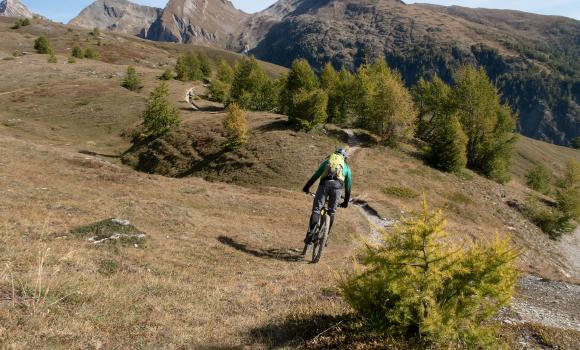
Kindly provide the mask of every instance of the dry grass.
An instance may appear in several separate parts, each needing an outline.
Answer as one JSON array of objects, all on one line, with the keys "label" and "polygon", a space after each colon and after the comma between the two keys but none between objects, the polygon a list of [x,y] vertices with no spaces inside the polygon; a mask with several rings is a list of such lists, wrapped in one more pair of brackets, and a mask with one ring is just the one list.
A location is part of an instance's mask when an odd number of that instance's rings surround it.
[{"label": "dry grass", "polygon": [[[364,232],[366,225],[354,209],[341,212],[328,252],[319,265],[312,266],[297,258],[296,248],[300,248],[309,208],[309,199],[295,192],[271,188],[256,191],[234,186],[208,183],[195,178],[179,180],[141,174],[88,157],[2,136],[0,146],[4,157],[0,172],[4,184],[0,201],[0,221],[5,223],[2,238],[2,265],[11,264],[11,274],[30,285],[38,270],[36,246],[46,245],[50,253],[43,264],[45,271],[51,271],[51,290],[60,292],[52,299],[74,293],[49,307],[47,312],[33,315],[19,307],[0,307],[2,343],[17,347],[134,347],[136,338],[144,347],[187,348],[204,345],[234,346],[252,343],[251,331],[277,318],[282,318],[294,308],[336,303],[336,296],[321,297],[327,289],[333,290],[336,272],[348,267],[353,248],[350,235]],[[72,228],[108,217],[126,217],[149,235],[150,247],[143,249],[111,245],[95,246],[68,233]],[[109,274],[101,274],[104,259],[119,261],[119,271]],[[66,256],[73,249],[75,257],[62,264],[57,257]]]},{"label": "dry grass", "polygon": [[554,176],[561,176],[565,168],[567,161],[573,159],[580,161],[580,151],[570,148],[553,145],[547,145],[546,143],[521,136],[518,141],[516,149],[516,155],[512,169],[512,172],[519,181],[525,184],[526,180],[525,177],[531,168],[539,164],[544,164]]},{"label": "dry grass", "polygon": [[[361,149],[350,163],[353,173],[355,194],[371,203],[382,217],[397,218],[403,213],[419,209],[419,201],[398,196],[385,192],[385,186],[408,189],[425,194],[433,206],[443,208],[447,214],[449,230],[455,233],[455,237],[466,242],[477,241],[487,241],[493,238],[496,231],[512,238],[517,247],[521,248],[520,265],[523,270],[536,273],[548,277],[575,280],[577,275],[569,261],[559,253],[559,245],[551,240],[514,208],[510,207],[509,202],[523,202],[529,190],[516,179],[506,186],[502,186],[469,171],[467,176],[442,173],[426,166],[414,156],[416,152],[412,146],[405,145],[399,150],[380,147]],[[545,143],[546,148],[551,147]]]}]

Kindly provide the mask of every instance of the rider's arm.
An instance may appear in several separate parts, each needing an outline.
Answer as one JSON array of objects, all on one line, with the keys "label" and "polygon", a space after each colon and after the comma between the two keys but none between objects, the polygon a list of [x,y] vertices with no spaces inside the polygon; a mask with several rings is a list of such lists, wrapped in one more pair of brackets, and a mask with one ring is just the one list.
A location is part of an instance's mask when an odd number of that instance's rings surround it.
[{"label": "rider's arm", "polygon": [[345,174],[345,202],[348,202],[350,199],[352,183],[352,175],[349,167],[347,165],[346,170],[347,170]]},{"label": "rider's arm", "polygon": [[307,183],[304,188],[304,192],[308,192],[309,188],[321,177],[325,170],[327,166],[328,160],[325,160],[320,166],[318,169],[309,180]]}]

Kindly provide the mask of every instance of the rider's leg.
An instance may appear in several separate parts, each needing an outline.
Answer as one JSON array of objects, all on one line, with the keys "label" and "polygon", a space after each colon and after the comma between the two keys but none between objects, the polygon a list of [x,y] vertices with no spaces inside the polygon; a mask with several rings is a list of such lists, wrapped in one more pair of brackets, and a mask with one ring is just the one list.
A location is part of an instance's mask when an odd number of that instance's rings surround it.
[{"label": "rider's leg", "polygon": [[328,210],[330,218],[329,229],[329,237],[331,232],[335,217],[335,213],[338,206],[341,198],[342,188],[342,184],[337,181],[333,181],[332,183],[328,184],[329,188],[329,201],[328,206],[329,210]]},{"label": "rider's leg", "polygon": [[305,244],[310,244],[311,242],[313,232],[320,220],[320,214],[323,207],[325,203],[325,195],[324,186],[322,182],[318,188],[313,202],[313,206],[312,213],[310,218],[309,225],[305,240],[304,239]]}]

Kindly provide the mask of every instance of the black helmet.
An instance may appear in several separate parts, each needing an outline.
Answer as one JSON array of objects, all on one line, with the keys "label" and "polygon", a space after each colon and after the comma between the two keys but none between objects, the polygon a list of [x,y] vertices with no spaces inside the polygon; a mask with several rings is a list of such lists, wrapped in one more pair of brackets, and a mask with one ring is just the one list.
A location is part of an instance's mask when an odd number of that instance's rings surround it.
[{"label": "black helmet", "polygon": [[337,154],[343,155],[344,159],[348,159],[349,157],[348,151],[346,149],[342,148],[337,148],[335,152]]}]

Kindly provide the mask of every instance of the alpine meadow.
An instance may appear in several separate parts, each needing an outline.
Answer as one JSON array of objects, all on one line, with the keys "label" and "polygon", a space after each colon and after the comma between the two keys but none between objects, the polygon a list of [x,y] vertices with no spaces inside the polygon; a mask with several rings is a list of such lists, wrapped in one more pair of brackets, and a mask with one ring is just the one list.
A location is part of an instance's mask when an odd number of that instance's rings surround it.
[{"label": "alpine meadow", "polygon": [[[261,12],[247,14],[226,0],[169,0],[163,9],[121,0],[96,0],[65,25],[28,9],[34,1],[4,0],[0,2],[0,330],[1,349],[579,349],[580,320],[580,20],[515,11],[405,3],[398,0],[279,0]],[[59,9],[51,2],[35,8]]]}]

